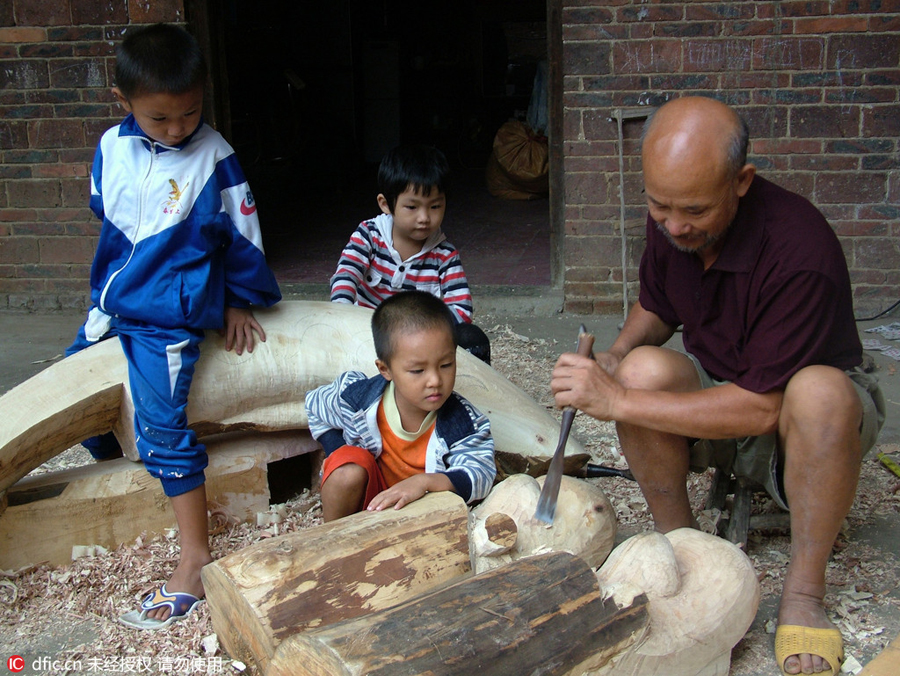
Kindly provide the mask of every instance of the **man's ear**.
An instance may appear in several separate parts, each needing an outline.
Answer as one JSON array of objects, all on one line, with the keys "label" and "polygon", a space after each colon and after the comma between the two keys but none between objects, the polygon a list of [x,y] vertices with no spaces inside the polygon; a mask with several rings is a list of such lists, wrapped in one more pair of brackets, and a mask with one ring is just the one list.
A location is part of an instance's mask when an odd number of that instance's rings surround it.
[{"label": "man's ear", "polygon": [[392,211],[389,203],[387,199],[383,194],[379,193],[377,197],[377,202],[382,212],[385,214],[391,215]]},{"label": "man's ear", "polygon": [[736,192],[739,197],[743,197],[747,192],[755,176],[756,168],[753,164],[745,164],[738,173],[736,179]]},{"label": "man's ear", "polygon": [[132,112],[130,104],[127,98],[126,98],[118,87],[113,87],[111,91],[119,104],[123,107],[125,111],[129,113]]},{"label": "man's ear", "polygon": [[387,380],[391,382],[392,378],[389,366],[383,361],[379,359],[376,359],[375,363],[379,373]]}]

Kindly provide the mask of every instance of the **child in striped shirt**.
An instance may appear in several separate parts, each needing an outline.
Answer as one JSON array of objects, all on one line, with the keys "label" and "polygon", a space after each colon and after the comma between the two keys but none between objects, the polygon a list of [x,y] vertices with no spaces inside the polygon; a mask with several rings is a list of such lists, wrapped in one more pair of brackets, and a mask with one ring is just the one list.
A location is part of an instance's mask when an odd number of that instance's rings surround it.
[{"label": "child in striped shirt", "polygon": [[382,160],[378,174],[379,193],[377,199],[381,214],[360,224],[343,250],[336,271],[331,279],[331,301],[354,304],[375,309],[387,298],[401,291],[415,289],[425,291],[443,300],[453,313],[457,341],[460,346],[490,364],[490,344],[484,332],[472,323],[473,307],[470,289],[456,248],[448,242],[441,228],[446,208],[445,186],[449,170],[447,160],[441,151],[433,147],[414,145],[394,148]]}]

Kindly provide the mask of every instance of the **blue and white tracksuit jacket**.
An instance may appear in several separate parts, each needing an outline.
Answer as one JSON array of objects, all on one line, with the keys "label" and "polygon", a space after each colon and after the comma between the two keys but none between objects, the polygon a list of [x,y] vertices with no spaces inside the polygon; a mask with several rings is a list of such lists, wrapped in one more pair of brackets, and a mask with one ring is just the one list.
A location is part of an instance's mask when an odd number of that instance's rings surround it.
[{"label": "blue and white tracksuit jacket", "polygon": [[205,448],[188,428],[185,412],[189,387],[205,330],[222,328],[226,307],[270,306],[282,298],[277,283],[265,260],[255,203],[235,154],[218,132],[204,124],[176,148],[148,139],[130,114],[121,124],[105,132],[96,151],[92,172],[90,207],[103,224],[91,272],[91,311],[67,355],[118,334],[128,361],[138,450],[149,472],[161,480],[167,496],[180,495],[202,484],[207,463]]},{"label": "blue and white tracksuit jacket", "polygon": [[[435,427],[427,445],[425,473],[444,473],[450,480],[456,492],[468,503],[483,499],[491,489],[496,473],[493,440],[488,419],[463,397],[454,392],[437,412]],[[377,410],[388,381],[380,375],[368,378],[360,371],[343,372],[334,382],[319,387],[307,393],[305,403],[311,435],[323,446],[326,456],[345,444],[367,449],[377,458],[383,450],[382,438],[377,423]]]}]

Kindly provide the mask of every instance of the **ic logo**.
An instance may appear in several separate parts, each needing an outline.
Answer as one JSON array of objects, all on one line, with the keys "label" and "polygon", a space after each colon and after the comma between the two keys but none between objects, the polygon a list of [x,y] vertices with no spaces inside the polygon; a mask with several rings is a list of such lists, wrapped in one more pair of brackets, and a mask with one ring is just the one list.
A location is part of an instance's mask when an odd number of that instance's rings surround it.
[{"label": "ic logo", "polygon": [[18,655],[13,655],[8,658],[7,663],[8,669],[12,672],[16,673],[20,672],[24,669],[25,665],[24,659]]}]

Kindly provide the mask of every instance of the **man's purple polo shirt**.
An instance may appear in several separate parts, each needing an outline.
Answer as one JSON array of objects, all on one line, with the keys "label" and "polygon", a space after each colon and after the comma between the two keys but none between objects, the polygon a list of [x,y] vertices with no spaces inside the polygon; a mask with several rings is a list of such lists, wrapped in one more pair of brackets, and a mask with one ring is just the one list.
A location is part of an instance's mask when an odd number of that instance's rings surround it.
[{"label": "man's purple polo shirt", "polygon": [[785,387],[791,376],[806,365],[823,364],[847,370],[861,364],[862,350],[853,313],[851,287],[846,262],[839,241],[822,214],[805,199],[757,176],[739,204],[738,212],[727,233],[723,249],[710,269],[705,271],[697,255],[676,250],[648,216],[647,225],[647,246],[640,265],[640,305],[673,326],[683,325],[684,346],[714,378],[733,382],[748,390],[761,393]]}]

